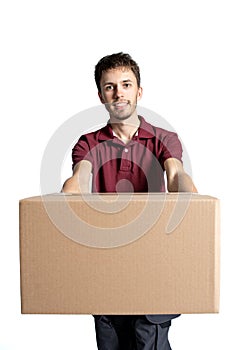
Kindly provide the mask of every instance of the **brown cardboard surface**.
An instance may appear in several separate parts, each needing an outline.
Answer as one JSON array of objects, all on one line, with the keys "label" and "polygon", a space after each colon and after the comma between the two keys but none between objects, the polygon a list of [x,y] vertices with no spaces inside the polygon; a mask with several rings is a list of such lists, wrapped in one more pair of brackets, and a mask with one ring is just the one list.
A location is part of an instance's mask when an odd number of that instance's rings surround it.
[{"label": "brown cardboard surface", "polygon": [[[219,200],[213,197],[194,194],[160,194],[143,194],[121,195],[113,194],[81,196],[82,195],[51,195],[28,198],[20,201],[20,257],[21,279],[21,297],[22,313],[97,314],[156,314],[189,313],[215,313],[219,311],[219,253],[220,249]],[[121,238],[117,239],[118,231]]]}]

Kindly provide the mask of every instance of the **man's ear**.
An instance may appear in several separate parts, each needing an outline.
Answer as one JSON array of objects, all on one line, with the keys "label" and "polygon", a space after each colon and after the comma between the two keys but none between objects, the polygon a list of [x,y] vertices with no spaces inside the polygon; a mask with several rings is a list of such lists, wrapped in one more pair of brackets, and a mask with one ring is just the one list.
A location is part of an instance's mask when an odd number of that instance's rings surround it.
[{"label": "man's ear", "polygon": [[143,94],[143,90],[142,87],[139,87],[137,96],[137,100],[140,100],[141,99]]},{"label": "man's ear", "polygon": [[98,92],[98,95],[101,102],[102,103],[104,104],[105,103],[103,98],[100,92]]}]

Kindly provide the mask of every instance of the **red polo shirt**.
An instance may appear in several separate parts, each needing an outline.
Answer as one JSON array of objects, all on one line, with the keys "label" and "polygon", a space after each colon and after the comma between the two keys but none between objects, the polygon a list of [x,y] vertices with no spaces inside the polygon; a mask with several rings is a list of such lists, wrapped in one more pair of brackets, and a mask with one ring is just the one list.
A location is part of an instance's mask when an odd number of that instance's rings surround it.
[{"label": "red polo shirt", "polygon": [[182,156],[182,147],[176,133],[159,128],[147,123],[143,117],[140,117],[140,125],[138,131],[129,143],[125,144],[114,135],[110,124],[94,132],[81,136],[72,151],[73,167],[81,160],[89,160],[92,164],[92,171],[93,175],[92,192],[165,192],[164,171],[164,164],[165,160],[172,157],[181,160]]}]

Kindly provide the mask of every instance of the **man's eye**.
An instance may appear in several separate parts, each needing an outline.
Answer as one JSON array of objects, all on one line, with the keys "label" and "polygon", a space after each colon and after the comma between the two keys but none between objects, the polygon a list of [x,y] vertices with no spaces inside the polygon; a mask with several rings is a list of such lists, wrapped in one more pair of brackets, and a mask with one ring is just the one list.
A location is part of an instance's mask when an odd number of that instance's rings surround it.
[{"label": "man's eye", "polygon": [[108,86],[106,86],[105,89],[108,90],[112,90],[114,88],[110,85]]},{"label": "man's eye", "polygon": [[124,86],[126,88],[130,87],[132,85],[129,83],[125,83]]}]

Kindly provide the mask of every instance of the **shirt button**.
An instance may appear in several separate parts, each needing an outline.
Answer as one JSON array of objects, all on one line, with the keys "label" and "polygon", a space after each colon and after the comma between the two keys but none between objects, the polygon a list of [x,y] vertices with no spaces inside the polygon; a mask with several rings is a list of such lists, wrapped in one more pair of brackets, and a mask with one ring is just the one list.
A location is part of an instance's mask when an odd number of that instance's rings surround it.
[{"label": "shirt button", "polygon": [[127,153],[128,153],[128,149],[126,148],[123,150]]}]

